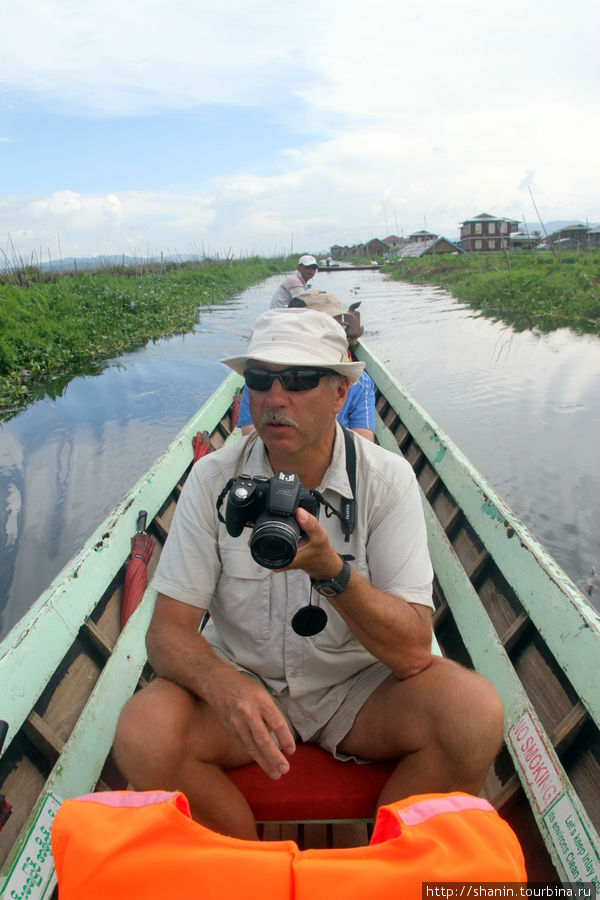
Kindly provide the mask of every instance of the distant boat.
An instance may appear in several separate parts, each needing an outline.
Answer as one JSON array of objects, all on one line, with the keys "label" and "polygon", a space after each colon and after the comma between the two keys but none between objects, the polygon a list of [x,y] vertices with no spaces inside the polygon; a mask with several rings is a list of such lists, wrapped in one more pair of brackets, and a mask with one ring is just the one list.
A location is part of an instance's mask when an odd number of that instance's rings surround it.
[{"label": "distant boat", "polygon": [[[393,453],[402,453],[414,468],[421,487],[435,577],[434,635],[442,653],[482,672],[496,685],[505,706],[505,743],[486,779],[483,793],[518,833],[531,881],[597,881],[600,876],[600,690],[599,685],[600,617],[578,589],[444,433],[360,340],[354,351],[375,382],[377,394],[376,440]],[[124,579],[139,511],[148,511],[148,532],[157,544],[148,564],[149,581],[166,538],[180,491],[193,462],[195,435],[215,449],[239,437],[232,408],[242,379],[232,373],[101,525],[0,645],[1,716],[9,725],[0,767],[0,792],[5,821],[0,834],[0,894],[22,896],[34,859],[37,869],[29,897],[49,897],[54,881],[49,835],[53,816],[63,799],[93,791],[126,787],[109,753],[120,709],[135,690],[153,676],[146,658],[144,639],[156,595],[150,587],[121,632],[120,609]],[[339,847],[338,829],[343,828],[343,842],[367,843],[369,813],[352,813],[356,824],[340,826],[338,809],[324,810],[325,798],[303,790],[305,813],[282,812],[276,789],[283,781],[261,788],[262,796],[250,800],[267,838],[295,838],[301,846],[330,839]],[[359,767],[359,776],[337,763],[365,792],[385,774],[369,766]],[[252,765],[231,773],[240,785],[252,780]]]},{"label": "distant boat", "polygon": [[380,268],[380,264],[374,261],[370,264],[360,265],[344,264],[337,261],[333,261],[328,264],[323,265],[319,263],[318,272],[345,271],[360,271],[377,270]]}]

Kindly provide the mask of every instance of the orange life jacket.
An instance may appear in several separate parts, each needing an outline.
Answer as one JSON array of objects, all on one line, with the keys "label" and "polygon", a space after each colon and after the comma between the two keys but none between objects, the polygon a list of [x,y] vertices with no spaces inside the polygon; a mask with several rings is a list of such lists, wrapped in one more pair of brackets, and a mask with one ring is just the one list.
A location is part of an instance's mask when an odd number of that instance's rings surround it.
[{"label": "orange life jacket", "polygon": [[52,830],[52,846],[61,900],[92,900],[198,898],[205,900],[289,900],[314,900],[321,897],[333,900],[376,897],[380,900],[422,900],[422,882],[527,881],[523,856],[515,834],[486,801],[464,793],[418,795],[379,809],[371,844],[357,848],[300,850],[293,841],[272,842],[246,841],[220,835],[194,822],[189,816],[189,805],[182,792],[99,792],[64,802],[57,813]]}]

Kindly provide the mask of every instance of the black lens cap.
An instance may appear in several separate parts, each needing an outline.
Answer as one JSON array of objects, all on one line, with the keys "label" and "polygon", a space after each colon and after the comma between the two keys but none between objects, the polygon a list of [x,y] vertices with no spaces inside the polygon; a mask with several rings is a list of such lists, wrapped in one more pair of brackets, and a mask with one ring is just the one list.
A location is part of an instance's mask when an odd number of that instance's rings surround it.
[{"label": "black lens cap", "polygon": [[311,605],[300,608],[294,616],[291,623],[293,631],[300,636],[313,636],[323,631],[327,624],[327,615],[325,611],[319,607]]}]

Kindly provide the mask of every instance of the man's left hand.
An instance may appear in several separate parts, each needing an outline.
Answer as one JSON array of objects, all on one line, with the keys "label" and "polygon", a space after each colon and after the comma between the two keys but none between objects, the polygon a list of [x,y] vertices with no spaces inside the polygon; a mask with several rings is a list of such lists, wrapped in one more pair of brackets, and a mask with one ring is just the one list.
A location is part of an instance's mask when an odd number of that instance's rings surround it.
[{"label": "man's left hand", "polygon": [[297,553],[293,561],[287,568],[292,569],[303,569],[313,580],[325,580],[334,578],[339,574],[342,561],[339,553],[331,546],[328,535],[319,523],[317,518],[299,506],[296,511],[296,519],[304,534],[299,541]]}]

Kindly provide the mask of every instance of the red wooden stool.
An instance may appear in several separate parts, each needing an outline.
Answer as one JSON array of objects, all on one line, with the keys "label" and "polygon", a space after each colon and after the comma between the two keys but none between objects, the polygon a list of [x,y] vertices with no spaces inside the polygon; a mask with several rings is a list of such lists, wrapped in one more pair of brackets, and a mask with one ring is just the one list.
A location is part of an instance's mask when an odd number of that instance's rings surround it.
[{"label": "red wooden stool", "polygon": [[245,796],[258,822],[295,822],[349,820],[368,820],[374,817],[376,803],[381,790],[395,768],[395,763],[367,763],[343,762],[335,759],[326,751],[316,745],[300,744],[290,759],[290,771],[276,781],[269,778],[255,762],[236,769],[228,770],[227,774]]}]

